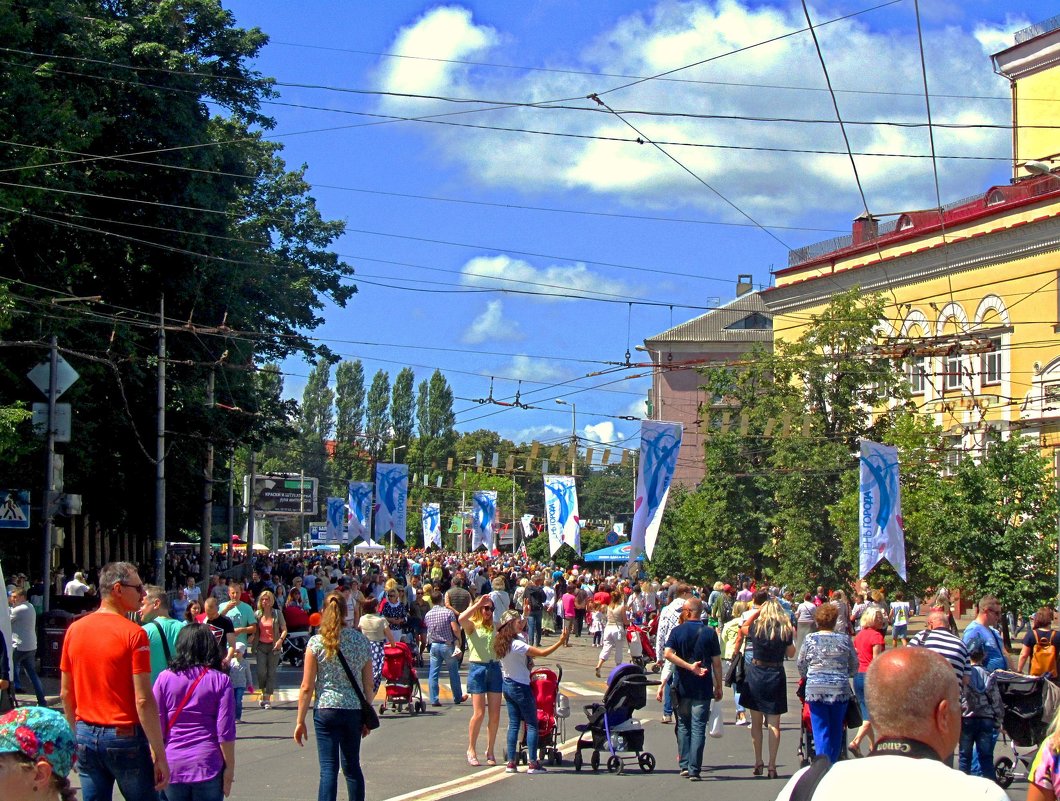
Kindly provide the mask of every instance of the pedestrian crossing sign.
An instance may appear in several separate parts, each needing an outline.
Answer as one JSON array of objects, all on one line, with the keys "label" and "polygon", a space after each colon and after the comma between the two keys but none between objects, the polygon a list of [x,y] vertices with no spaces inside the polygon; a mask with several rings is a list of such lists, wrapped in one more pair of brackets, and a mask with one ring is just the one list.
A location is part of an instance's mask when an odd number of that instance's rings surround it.
[{"label": "pedestrian crossing sign", "polygon": [[0,490],[0,529],[28,529],[30,525],[30,490]]}]

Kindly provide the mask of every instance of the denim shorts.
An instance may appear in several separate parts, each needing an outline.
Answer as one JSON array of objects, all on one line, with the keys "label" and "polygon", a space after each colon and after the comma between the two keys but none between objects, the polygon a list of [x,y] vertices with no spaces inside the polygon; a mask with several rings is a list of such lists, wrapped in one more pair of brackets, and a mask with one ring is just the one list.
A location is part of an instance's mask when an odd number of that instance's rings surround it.
[{"label": "denim shorts", "polygon": [[896,624],[892,626],[892,637],[895,639],[901,639],[906,638],[907,634],[907,629],[908,625],[906,624],[902,625]]},{"label": "denim shorts", "polygon": [[502,674],[499,662],[494,661],[486,663],[469,662],[467,682],[467,690],[469,694],[495,693],[500,694],[503,688]]}]

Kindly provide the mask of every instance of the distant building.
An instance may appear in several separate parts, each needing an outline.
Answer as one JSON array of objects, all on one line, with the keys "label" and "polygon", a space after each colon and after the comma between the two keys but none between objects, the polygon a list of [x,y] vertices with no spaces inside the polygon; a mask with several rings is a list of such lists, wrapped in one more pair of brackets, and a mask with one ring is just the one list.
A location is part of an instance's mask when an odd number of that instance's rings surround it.
[{"label": "distant building", "polygon": [[704,478],[703,440],[699,424],[701,406],[709,401],[701,387],[703,381],[701,368],[728,363],[740,359],[756,344],[771,348],[773,315],[758,292],[753,291],[750,275],[739,277],[737,299],[721,307],[648,338],[639,349],[647,352],[653,365],[652,386],[648,401],[649,419],[683,423],[684,433],[674,479],[675,484],[693,488]]}]

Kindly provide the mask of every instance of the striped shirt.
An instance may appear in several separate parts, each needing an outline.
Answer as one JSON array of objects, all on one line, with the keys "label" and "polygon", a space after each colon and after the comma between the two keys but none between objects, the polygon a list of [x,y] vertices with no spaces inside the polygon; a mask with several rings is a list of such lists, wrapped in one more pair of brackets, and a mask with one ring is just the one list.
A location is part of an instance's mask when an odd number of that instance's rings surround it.
[{"label": "striped shirt", "polygon": [[451,623],[457,619],[455,614],[449,609],[441,605],[435,605],[424,617],[424,625],[428,635],[429,643],[440,643],[451,644],[455,641]]},{"label": "striped shirt", "polygon": [[924,647],[937,653],[947,660],[954,670],[958,681],[962,686],[966,675],[970,668],[967,646],[960,638],[954,635],[947,629],[928,629],[919,633],[908,642],[910,646]]}]

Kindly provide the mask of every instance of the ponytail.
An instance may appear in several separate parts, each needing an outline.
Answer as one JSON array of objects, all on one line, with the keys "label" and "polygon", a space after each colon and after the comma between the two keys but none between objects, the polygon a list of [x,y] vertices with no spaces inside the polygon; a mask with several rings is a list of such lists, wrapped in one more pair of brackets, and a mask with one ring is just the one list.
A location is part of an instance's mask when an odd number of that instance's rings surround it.
[{"label": "ponytail", "polygon": [[341,632],[345,621],[346,604],[344,596],[339,591],[332,591],[325,598],[319,631],[327,658],[334,658],[339,646]]}]

